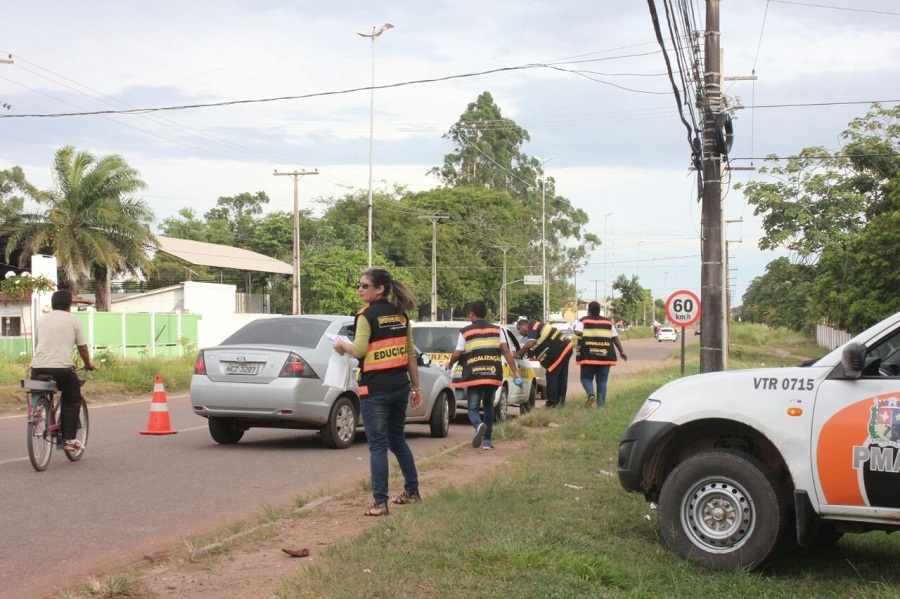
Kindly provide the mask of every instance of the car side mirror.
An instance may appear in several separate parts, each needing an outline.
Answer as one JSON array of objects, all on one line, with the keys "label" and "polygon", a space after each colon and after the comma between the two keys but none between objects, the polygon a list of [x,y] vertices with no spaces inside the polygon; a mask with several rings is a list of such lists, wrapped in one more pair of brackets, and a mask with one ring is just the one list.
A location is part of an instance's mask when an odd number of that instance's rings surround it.
[{"label": "car side mirror", "polygon": [[865,365],[866,348],[862,344],[856,343],[850,343],[844,349],[842,353],[842,364],[845,376],[851,379],[857,379],[861,378]]},{"label": "car side mirror", "polygon": [[421,365],[426,366],[430,365],[432,361],[432,359],[430,355],[426,353],[422,353],[419,357],[419,361]]}]

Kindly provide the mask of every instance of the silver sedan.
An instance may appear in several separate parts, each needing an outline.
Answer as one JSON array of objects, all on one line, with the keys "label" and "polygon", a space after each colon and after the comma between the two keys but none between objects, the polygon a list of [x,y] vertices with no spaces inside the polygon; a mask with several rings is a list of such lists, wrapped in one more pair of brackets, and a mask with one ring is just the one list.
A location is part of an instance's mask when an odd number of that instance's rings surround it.
[{"label": "silver sedan", "polygon": [[[305,315],[261,318],[249,323],[231,335],[219,346],[200,350],[191,383],[190,395],[194,413],[207,419],[211,437],[220,444],[236,444],[250,428],[312,429],[321,431],[323,443],[328,447],[342,449],[352,445],[358,427],[362,425],[359,397],[353,384],[346,390],[323,386],[323,379],[332,353],[333,336],[338,335],[352,336],[353,316]],[[448,381],[437,366],[433,367],[420,355],[420,385],[425,399],[419,409],[408,408],[407,423],[429,424],[432,437],[447,437],[449,430],[449,421],[456,413],[456,402]]]}]

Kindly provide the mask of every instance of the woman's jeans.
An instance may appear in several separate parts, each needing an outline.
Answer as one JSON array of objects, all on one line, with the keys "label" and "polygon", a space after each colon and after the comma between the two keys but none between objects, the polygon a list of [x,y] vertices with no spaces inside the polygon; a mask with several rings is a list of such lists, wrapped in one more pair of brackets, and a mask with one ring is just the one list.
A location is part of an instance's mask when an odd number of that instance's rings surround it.
[{"label": "woman's jeans", "polygon": [[405,439],[404,428],[410,393],[410,385],[405,385],[397,390],[370,397],[361,401],[361,408],[370,456],[370,469],[374,499],[377,504],[388,500],[388,490],[389,469],[387,451],[389,448],[397,459],[404,479],[404,489],[408,495],[419,492],[417,471],[413,455]]},{"label": "woman's jeans", "polygon": [[[605,405],[610,365],[581,365],[580,378],[583,387],[588,396],[595,396],[597,408]],[[593,384],[596,379],[596,388]]]},{"label": "woman's jeans", "polygon": [[494,417],[493,403],[494,395],[500,387],[489,385],[479,385],[468,387],[466,390],[468,413],[469,420],[476,429],[482,423],[482,419],[478,410],[483,409],[486,428],[484,439],[491,441]]}]

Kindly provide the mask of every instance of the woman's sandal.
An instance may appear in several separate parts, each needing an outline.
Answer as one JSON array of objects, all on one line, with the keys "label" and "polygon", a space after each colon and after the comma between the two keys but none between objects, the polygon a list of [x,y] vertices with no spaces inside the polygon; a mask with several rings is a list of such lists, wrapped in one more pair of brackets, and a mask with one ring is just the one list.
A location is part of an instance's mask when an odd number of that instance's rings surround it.
[{"label": "woman's sandal", "polygon": [[365,512],[365,516],[375,516],[375,517],[387,515],[389,514],[389,510],[387,500],[382,502],[377,502]]},{"label": "woman's sandal", "polygon": [[405,491],[399,495],[392,500],[394,504],[404,505],[414,503],[421,501],[420,495],[418,491],[412,494],[409,494]]}]

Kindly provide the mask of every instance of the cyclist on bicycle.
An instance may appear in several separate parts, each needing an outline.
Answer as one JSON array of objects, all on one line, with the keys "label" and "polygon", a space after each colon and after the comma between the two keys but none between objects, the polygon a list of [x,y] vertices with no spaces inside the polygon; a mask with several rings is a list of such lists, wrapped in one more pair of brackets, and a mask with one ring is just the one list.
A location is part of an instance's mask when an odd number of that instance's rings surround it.
[{"label": "cyclist on bicycle", "polygon": [[57,290],[51,297],[52,311],[41,317],[36,325],[34,354],[31,366],[31,378],[35,379],[40,375],[50,375],[56,382],[60,392],[61,410],[60,422],[65,451],[84,450],[84,445],[76,439],[81,400],[81,383],[76,373],[72,355],[72,346],[76,346],[87,370],[94,370],[80,320],[70,313],[73,295],[67,290]]}]

